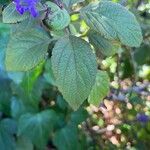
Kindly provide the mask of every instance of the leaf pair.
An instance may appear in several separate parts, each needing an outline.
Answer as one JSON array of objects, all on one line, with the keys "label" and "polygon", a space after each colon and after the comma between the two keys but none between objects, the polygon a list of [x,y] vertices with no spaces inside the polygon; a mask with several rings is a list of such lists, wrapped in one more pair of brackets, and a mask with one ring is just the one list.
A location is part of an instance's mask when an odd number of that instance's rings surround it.
[{"label": "leaf pair", "polygon": [[[97,73],[96,57],[89,43],[82,39],[71,35],[66,35],[68,36],[64,36],[57,41],[53,49],[52,56],[52,66],[54,74],[58,88],[63,95],[67,102],[76,110],[90,94],[89,102],[98,105],[98,101],[106,96],[108,89],[108,78],[106,73],[100,72]],[[125,45],[133,47],[138,47],[141,43],[142,39],[142,35],[140,27],[134,15],[125,8],[119,4],[111,2],[103,2],[91,3],[86,7],[81,10],[81,14],[89,26],[95,32],[89,32],[88,36],[91,44],[95,47],[101,47],[101,51],[104,55],[109,56],[115,54],[116,50],[112,51],[112,48],[116,46],[107,40],[119,41]],[[47,34],[43,29],[39,29],[29,29],[15,34],[11,37],[6,53],[6,64],[7,70],[24,71],[30,70],[44,60],[46,56],[49,44],[51,40]],[[75,0],[74,2],[68,1],[68,3],[64,3],[68,6],[81,1]],[[58,17],[56,20],[56,25],[60,24]],[[7,16],[5,10],[3,14]],[[96,74],[98,76],[95,83]],[[4,16],[6,23],[8,19],[7,19]]]},{"label": "leaf pair", "polygon": [[141,29],[134,15],[130,12],[124,7],[119,4],[111,2],[107,2],[101,1],[103,2],[98,2],[92,3],[87,6],[81,10],[81,14],[89,26],[94,30],[99,33],[106,38],[112,40],[120,40],[121,43],[128,46],[133,47],[139,47],[142,41],[142,36]]}]

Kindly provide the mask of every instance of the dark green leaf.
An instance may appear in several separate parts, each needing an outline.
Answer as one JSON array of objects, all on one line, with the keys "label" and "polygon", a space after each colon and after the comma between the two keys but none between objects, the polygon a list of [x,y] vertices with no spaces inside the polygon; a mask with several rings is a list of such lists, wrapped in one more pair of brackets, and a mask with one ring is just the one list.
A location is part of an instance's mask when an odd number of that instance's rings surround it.
[{"label": "dark green leaf", "polygon": [[79,144],[78,140],[78,136],[76,128],[68,126],[65,126],[67,127],[61,129],[61,130],[56,132],[54,139],[54,141],[53,141],[55,145],[58,149],[59,150],[78,150],[78,146]]},{"label": "dark green leaf", "polygon": [[88,116],[88,112],[84,109],[79,109],[79,110],[72,113],[71,115],[71,119],[70,123],[73,125],[77,126],[78,125],[87,119]]},{"label": "dark green leaf", "polygon": [[32,143],[36,145],[36,147],[40,149],[44,149],[48,140],[49,135],[51,130],[53,129],[53,125],[54,125],[56,119],[56,115],[55,115],[54,111],[50,110],[46,110],[36,114],[25,114],[20,117],[18,127],[18,135],[20,136],[24,136],[32,141]]},{"label": "dark green leaf", "polygon": [[13,120],[9,119],[3,119],[5,120],[1,120],[0,123],[0,149],[3,150],[15,150],[15,140],[13,134],[16,133],[16,124]]},{"label": "dark green leaf", "polygon": [[134,54],[134,58],[135,62],[139,65],[143,65],[147,63],[147,64],[150,63],[150,45],[148,44],[144,44],[146,45],[143,45],[139,48],[135,50]]},{"label": "dark green leaf", "polygon": [[8,78],[4,77],[6,78],[0,77],[0,111],[1,111],[6,114],[8,115],[10,112],[10,104],[11,102],[10,101],[12,92],[11,91],[11,87],[10,86],[11,82]]}]

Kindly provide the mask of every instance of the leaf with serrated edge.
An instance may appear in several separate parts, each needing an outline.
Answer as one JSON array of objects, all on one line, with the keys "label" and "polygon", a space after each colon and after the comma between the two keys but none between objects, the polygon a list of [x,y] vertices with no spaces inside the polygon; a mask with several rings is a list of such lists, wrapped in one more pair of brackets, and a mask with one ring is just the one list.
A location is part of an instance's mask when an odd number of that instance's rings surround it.
[{"label": "leaf with serrated edge", "polygon": [[60,91],[63,95],[65,99],[70,105],[72,108],[76,110],[83,102],[88,96],[95,81],[96,74],[97,70],[96,58],[89,44],[85,41],[80,38],[73,36],[68,36],[59,40],[56,44],[53,50],[52,55],[52,66],[56,80],[56,83]]},{"label": "leaf with serrated edge", "polygon": [[140,26],[135,17],[133,14],[120,4],[108,1],[102,2],[104,1],[101,2],[91,3],[87,6],[81,10],[81,14],[89,26],[94,30],[102,34],[105,38],[119,40],[125,45],[132,47],[139,47],[142,41],[142,35]]}]

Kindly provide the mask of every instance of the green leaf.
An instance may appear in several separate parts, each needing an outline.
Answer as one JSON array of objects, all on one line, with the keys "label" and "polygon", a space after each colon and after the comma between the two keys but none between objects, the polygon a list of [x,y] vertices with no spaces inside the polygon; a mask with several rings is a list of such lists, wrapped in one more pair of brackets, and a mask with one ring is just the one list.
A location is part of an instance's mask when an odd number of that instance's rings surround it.
[{"label": "green leaf", "polygon": [[26,72],[25,73],[22,80],[21,85],[21,86],[24,90],[26,94],[29,94],[33,89],[33,88],[39,77],[42,72],[42,65],[40,65],[31,70]]},{"label": "green leaf", "polygon": [[46,110],[36,114],[25,114],[20,117],[18,125],[18,134],[19,136],[23,136],[31,140],[33,144],[35,144],[36,147],[40,149],[44,149],[45,146],[48,140],[48,139],[50,132],[53,128],[53,126],[55,122],[56,118],[56,114],[51,110]]},{"label": "green leaf", "polygon": [[31,141],[26,138],[22,137],[18,137],[16,148],[16,150],[31,150],[35,149],[33,147],[33,143],[32,145]]},{"label": "green leaf", "polygon": [[150,44],[143,44],[145,45],[141,45],[141,47],[135,50],[134,55],[133,54],[135,62],[139,65],[149,64],[150,62]]},{"label": "green leaf", "polygon": [[133,47],[139,47],[142,41],[142,35],[140,26],[137,21],[134,15],[121,5],[110,1],[106,2],[102,1],[103,2],[99,2],[91,3],[87,6],[81,10],[81,14],[89,26],[96,31],[102,34],[105,38],[119,40],[125,45]]},{"label": "green leaf", "polygon": [[30,17],[26,19],[19,23],[13,24],[11,26],[11,33],[12,35],[19,32],[24,32],[30,30],[32,28],[36,28],[37,25],[38,27],[39,20],[37,19],[33,19],[33,18],[31,15]]},{"label": "green leaf", "polygon": [[70,7],[74,4],[85,1],[83,0],[63,0],[63,3],[68,7]]},{"label": "green leaf", "polygon": [[3,22],[6,23],[16,23],[24,20],[28,18],[29,17],[29,13],[27,12],[24,14],[23,15],[19,14],[20,13],[16,11],[16,7],[14,3],[13,2],[9,4],[4,10],[2,14],[3,18]]},{"label": "green leaf", "polygon": [[58,95],[56,101],[57,106],[64,111],[69,108],[68,105],[68,104],[63,98],[61,95]]},{"label": "green leaf", "polygon": [[5,50],[6,50],[9,39],[10,26],[2,23],[0,23],[0,69],[4,70],[5,69],[4,65],[5,57]]},{"label": "green leaf", "polygon": [[2,77],[1,78],[1,73],[0,75],[0,111],[8,115],[9,115],[10,111],[10,103],[11,103],[10,101],[12,92],[11,89],[10,84],[11,86],[11,80],[9,80],[9,79],[5,77],[6,78]]},{"label": "green leaf", "polygon": [[93,45],[96,50],[101,52],[103,55],[107,56],[111,56],[115,54],[116,53],[117,53],[119,45],[115,44],[114,44],[110,41],[101,36],[99,33],[92,31],[91,30],[88,34],[89,40],[92,45]]},{"label": "green leaf", "polygon": [[54,75],[52,70],[52,66],[51,59],[49,59],[46,61],[45,68],[44,75],[43,75],[47,82],[51,84],[52,85],[56,85]]},{"label": "green leaf", "polygon": [[51,10],[51,12],[48,16],[46,20],[46,23],[54,30],[58,31],[63,29],[69,25],[70,21],[70,16],[66,10],[67,9],[63,8],[62,9],[59,7],[54,3],[50,2],[46,2],[46,4]]},{"label": "green leaf", "polygon": [[59,150],[78,150],[79,148],[78,136],[76,128],[69,126],[64,127],[66,128],[62,128],[62,129],[57,131],[53,140],[54,144],[57,148]]},{"label": "green leaf", "polygon": [[[12,113],[14,113],[13,117],[17,117],[18,118],[22,112],[22,111],[29,112],[37,112],[39,109],[39,103],[41,99],[41,94],[42,96],[43,89],[45,85],[45,82],[42,77],[38,77],[39,73],[36,69],[37,72],[34,71],[36,70],[32,70],[29,74],[25,74],[25,75],[22,81],[19,85],[15,84],[11,84],[13,91],[14,94],[15,92],[16,97],[19,97],[19,100],[12,101],[11,108],[12,106]],[[21,99],[21,103],[20,101]]]},{"label": "green leaf", "polygon": [[[3,21],[5,23],[17,23],[26,19],[29,19],[30,17],[30,16],[29,12],[25,12],[22,16],[16,9],[16,6],[13,2],[11,3],[6,7],[2,13]],[[39,13],[39,14],[38,18],[33,19],[35,20],[39,19],[43,20],[45,16],[45,9],[46,9],[41,3],[37,3],[36,7]]]},{"label": "green leaf", "polygon": [[3,150],[15,150],[15,140],[13,134],[16,133],[16,124],[13,120],[9,119],[3,119],[5,120],[1,120],[0,123],[0,149]]},{"label": "green leaf", "polygon": [[17,94],[19,92],[20,97],[23,103],[27,106],[31,106],[31,108],[35,108],[37,111],[39,107],[39,102],[41,99],[42,92],[44,87],[44,82],[42,77],[40,76],[42,72],[43,66],[43,64],[42,64],[29,71],[24,73],[24,78],[23,76],[22,82],[21,82],[19,87],[22,92],[21,92],[17,90]]},{"label": "green leaf", "polygon": [[108,74],[104,71],[101,71],[99,70],[96,77],[96,81],[94,86],[93,87],[88,99],[89,103],[93,104],[97,106],[99,106],[100,103],[104,97],[106,97],[109,91],[109,78]]},{"label": "green leaf", "polygon": [[18,99],[15,97],[14,96],[11,100],[11,116],[16,119],[16,120],[20,118],[21,115],[26,113],[29,112],[27,113],[31,112],[34,112],[35,111],[33,107],[30,105],[25,105],[22,99]]},{"label": "green leaf", "polygon": [[64,37],[57,42],[53,50],[52,55],[52,66],[56,80],[56,83],[59,89],[62,93],[64,97],[65,100],[69,103],[72,108],[76,110],[83,102],[88,96],[95,81],[95,80],[97,69],[96,59],[89,44],[85,41],[77,37],[73,36],[67,36],[69,37]]},{"label": "green leaf", "polygon": [[80,124],[88,118],[88,113],[85,109],[81,108],[83,109],[79,109],[71,114],[70,124],[74,126],[78,126]]},{"label": "green leaf", "polygon": [[50,41],[51,41],[47,34],[42,30],[38,29],[31,29],[29,30],[24,32],[20,32],[13,35],[10,39],[6,53],[6,59],[5,63],[6,65],[6,69],[9,71],[26,71],[31,69],[37,65],[42,61],[45,59]]}]

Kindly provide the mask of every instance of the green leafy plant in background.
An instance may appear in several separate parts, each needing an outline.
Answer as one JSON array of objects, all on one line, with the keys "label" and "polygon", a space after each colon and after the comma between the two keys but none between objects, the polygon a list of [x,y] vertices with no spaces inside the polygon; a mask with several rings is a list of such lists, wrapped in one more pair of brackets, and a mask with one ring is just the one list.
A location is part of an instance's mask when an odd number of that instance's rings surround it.
[{"label": "green leafy plant in background", "polygon": [[[119,3],[112,1],[103,0],[99,1],[77,0],[50,0],[42,0],[37,2],[35,6],[37,14],[33,14],[30,7],[23,13],[18,12],[15,1],[11,2],[8,1],[1,3],[6,5],[1,12],[2,23],[0,23],[0,54],[0,110],[2,113],[0,124],[1,128],[0,135],[0,150],[31,150],[35,149],[44,150],[46,146],[63,150],[71,150],[86,149],[90,147],[83,132],[78,125],[88,118],[88,111],[84,108],[90,104],[99,107],[102,101],[110,93],[110,86],[111,74],[109,70],[104,67],[100,67],[100,61],[107,62],[112,60],[121,54],[124,47],[126,51],[133,49],[138,49],[132,58],[139,62],[138,54],[143,39],[141,27],[134,14],[125,7]],[[27,7],[24,3],[20,3],[19,7],[25,8]],[[5,143],[2,141],[8,141]]]}]

